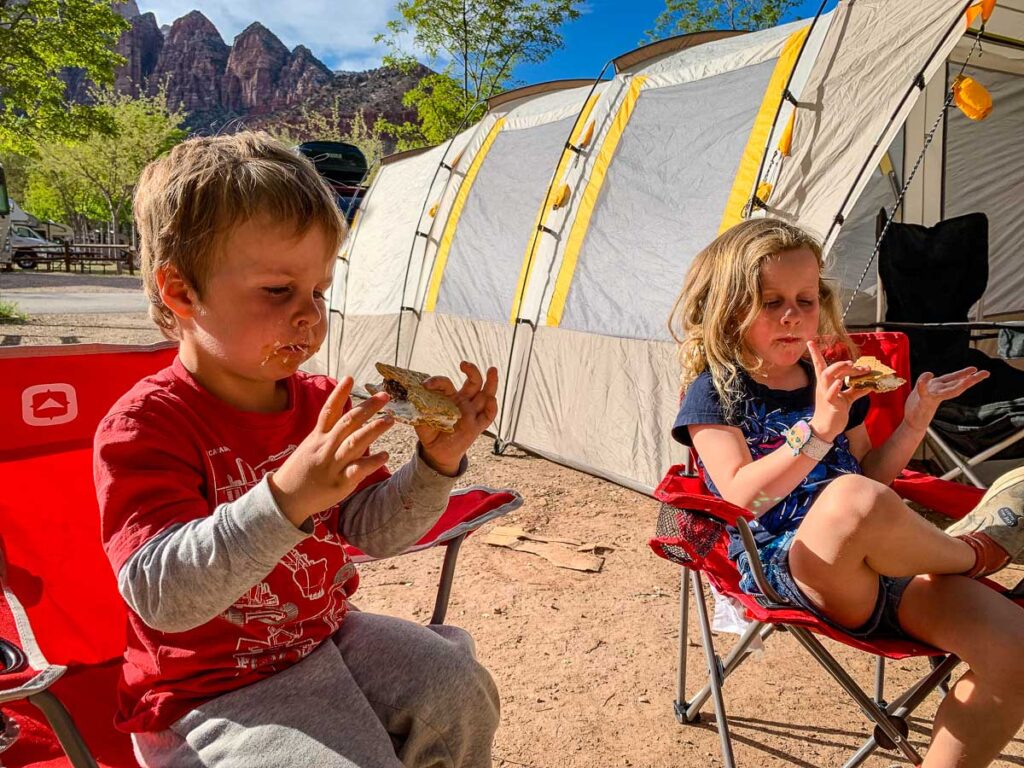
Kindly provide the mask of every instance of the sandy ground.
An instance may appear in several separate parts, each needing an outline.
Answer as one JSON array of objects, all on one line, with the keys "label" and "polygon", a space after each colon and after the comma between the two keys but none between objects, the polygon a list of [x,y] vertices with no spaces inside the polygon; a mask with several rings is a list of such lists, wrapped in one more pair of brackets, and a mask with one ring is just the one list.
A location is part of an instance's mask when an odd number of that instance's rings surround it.
[{"label": "sandy ground", "polygon": [[[582,573],[559,568],[538,556],[485,545],[480,534],[469,538],[462,550],[448,620],[472,632],[482,661],[491,669],[501,692],[504,719],[495,742],[495,765],[501,768],[603,768],[607,766],[674,768],[721,765],[717,732],[711,724],[678,725],[672,711],[678,631],[679,569],[653,555],[646,542],[653,533],[658,505],[648,497],[514,450],[503,456],[492,455],[490,441],[482,437],[471,451],[471,467],[463,483],[515,488],[526,498],[525,505],[502,521],[545,536],[572,538],[609,547],[600,573]],[[730,678],[725,690],[738,765],[841,766],[869,732],[858,710],[788,634],[777,634]],[[431,551],[364,566],[358,607],[426,622],[430,616],[442,553]],[[143,316],[39,316],[23,324],[0,323],[0,344],[54,344],[93,341],[144,343],[161,338]],[[862,686],[870,690],[875,676],[872,658],[826,640],[826,644]],[[925,660],[911,660],[887,665],[887,691],[901,690],[928,669]],[[689,696],[701,685],[706,667],[693,614],[688,649]],[[923,750],[937,699],[933,695],[910,721],[912,742]],[[411,431],[397,426],[383,441],[396,466],[411,454]],[[1024,765],[1024,733],[1020,733],[996,765]],[[886,767],[902,762],[890,753],[877,753],[865,765]],[[734,641],[730,634],[715,637],[723,655]]]}]

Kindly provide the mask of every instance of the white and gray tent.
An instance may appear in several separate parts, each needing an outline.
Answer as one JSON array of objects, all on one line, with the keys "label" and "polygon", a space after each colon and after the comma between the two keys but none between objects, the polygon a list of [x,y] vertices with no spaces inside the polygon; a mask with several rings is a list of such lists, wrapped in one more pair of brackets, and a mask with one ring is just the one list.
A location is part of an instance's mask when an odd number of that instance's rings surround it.
[{"label": "white and gray tent", "polygon": [[[877,279],[868,267],[875,240],[875,213],[895,202],[893,182],[911,174],[960,65],[976,45],[979,20],[967,35],[966,0],[844,0],[832,13],[754,33],[709,32],[661,41],[616,58],[611,79],[551,83],[519,89],[491,100],[485,117],[447,144],[386,159],[343,250],[331,299],[331,339],[313,362],[313,368],[369,383],[376,359],[455,377],[460,358],[498,367],[502,381],[498,440],[648,493],[683,452],[668,435],[679,397],[675,347],[666,325],[672,304],[695,253],[745,214],[782,216],[822,236],[833,261],[834,274],[853,301],[849,322],[869,322],[876,317]],[[996,108],[987,120],[975,123],[951,108],[906,190],[901,220],[929,224],[965,211],[986,210],[991,219],[990,285],[983,305],[985,317],[1003,317],[1024,311],[1024,152],[1024,0],[1002,0],[989,20],[966,70],[990,89]],[[785,132],[792,136],[788,155],[777,150]],[[749,205],[757,192],[767,197],[764,207]],[[887,160],[894,164],[891,177],[877,170]]]}]

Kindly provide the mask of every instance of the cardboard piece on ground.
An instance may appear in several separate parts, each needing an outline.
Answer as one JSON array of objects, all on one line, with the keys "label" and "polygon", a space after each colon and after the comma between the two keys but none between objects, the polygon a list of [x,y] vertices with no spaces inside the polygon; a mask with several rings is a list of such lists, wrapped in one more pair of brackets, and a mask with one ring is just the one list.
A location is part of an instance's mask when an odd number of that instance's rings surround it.
[{"label": "cardboard piece on ground", "polygon": [[565,539],[551,538],[528,533],[517,527],[509,526],[498,526],[484,537],[484,543],[533,554],[542,557],[558,567],[587,572],[599,572],[603,566],[604,558],[577,551],[573,548],[580,547],[581,542]]}]

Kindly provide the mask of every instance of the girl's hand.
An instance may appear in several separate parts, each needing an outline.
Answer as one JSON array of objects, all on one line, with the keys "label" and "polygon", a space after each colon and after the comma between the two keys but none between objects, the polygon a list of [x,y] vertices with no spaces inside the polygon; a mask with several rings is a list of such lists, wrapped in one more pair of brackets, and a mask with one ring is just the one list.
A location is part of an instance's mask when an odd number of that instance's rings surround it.
[{"label": "girl's hand", "polygon": [[815,341],[808,341],[807,345],[816,374],[815,409],[810,423],[815,435],[828,442],[834,442],[835,438],[846,429],[852,403],[870,393],[865,389],[843,389],[844,378],[849,375],[866,372],[866,368],[855,366],[852,361],[846,360],[827,365],[819,346]]},{"label": "girl's hand", "polygon": [[912,428],[923,433],[926,430],[941,403],[958,396],[989,376],[989,372],[973,367],[969,367],[937,377],[929,372],[922,373],[905,404],[905,422]]},{"label": "girl's hand", "polygon": [[270,475],[269,481],[272,492],[282,512],[295,526],[301,526],[308,517],[338,503],[355,491],[361,481],[385,464],[388,456],[385,452],[368,454],[369,446],[395,423],[389,415],[370,422],[371,417],[389,400],[386,394],[377,394],[344,412],[353,384],[352,377],[344,377],[329,396],[320,413],[315,427],[277,470]]},{"label": "girl's hand", "polygon": [[423,458],[432,468],[442,474],[453,476],[457,473],[462,458],[475,440],[494,419],[497,414],[496,392],[498,381],[496,368],[488,368],[485,381],[476,365],[462,360],[459,368],[467,377],[458,391],[448,377],[432,377],[423,382],[424,388],[437,392],[451,399],[457,406],[461,414],[452,433],[446,433],[429,426],[415,427],[422,448]]}]

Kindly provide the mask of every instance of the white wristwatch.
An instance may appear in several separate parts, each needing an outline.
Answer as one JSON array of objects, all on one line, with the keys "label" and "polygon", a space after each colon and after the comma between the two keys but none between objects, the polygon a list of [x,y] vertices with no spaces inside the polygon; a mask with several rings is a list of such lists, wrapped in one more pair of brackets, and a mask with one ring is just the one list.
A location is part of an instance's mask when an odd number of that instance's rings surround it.
[{"label": "white wristwatch", "polygon": [[822,461],[834,445],[824,440],[815,435],[808,421],[800,420],[783,433],[787,444],[795,456],[801,453],[817,461]]}]

